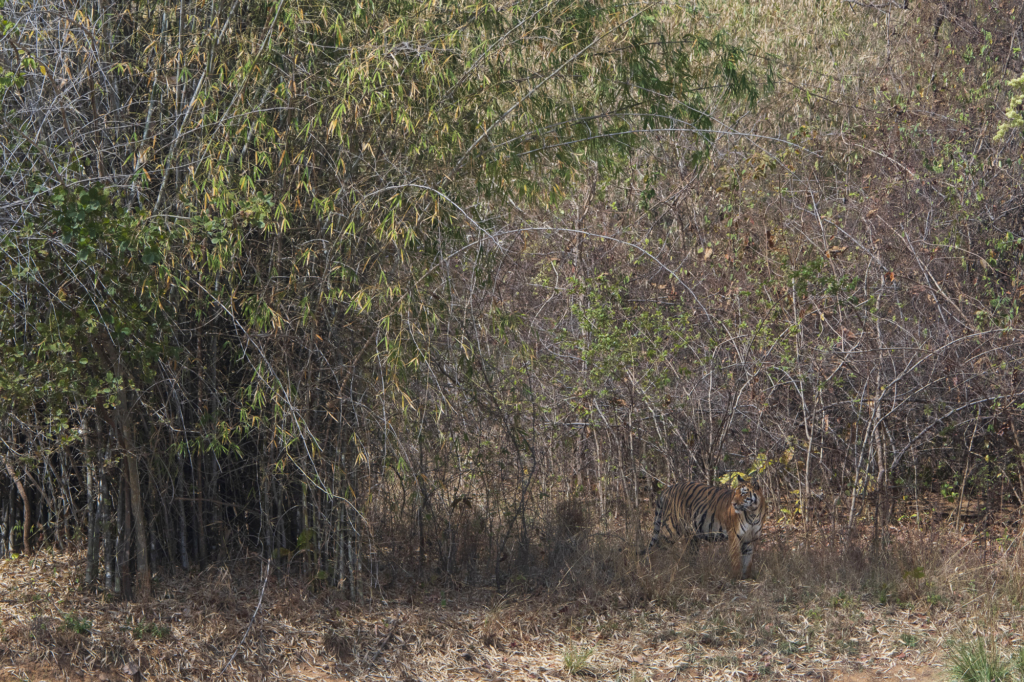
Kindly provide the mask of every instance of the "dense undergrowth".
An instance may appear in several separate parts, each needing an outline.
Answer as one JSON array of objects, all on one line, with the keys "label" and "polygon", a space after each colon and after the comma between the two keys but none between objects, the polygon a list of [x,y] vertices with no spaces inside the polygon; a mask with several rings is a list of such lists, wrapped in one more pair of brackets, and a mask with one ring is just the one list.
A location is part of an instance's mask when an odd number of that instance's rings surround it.
[{"label": "dense undergrowth", "polygon": [[[653,500],[664,484],[742,470],[759,474],[779,523],[823,523],[837,540],[808,538],[815,551],[856,565],[862,526],[879,542],[943,504],[951,526],[1000,520],[1013,538],[1024,493],[1020,301],[1024,232],[1024,177],[1019,130],[996,137],[1021,60],[1020,2],[977,0],[877,4],[842,1],[671,3],[265,3],[51,3],[41,0],[0,5],[0,459],[0,528],[5,556],[86,542],[85,581],[114,596],[146,598],[151,572],[207,570],[256,553],[316,590],[340,589],[356,601],[398,589],[613,581],[645,569],[620,566],[645,535]],[[897,593],[911,583],[894,573],[882,581]]]},{"label": "dense undergrowth", "polygon": [[155,573],[153,599],[144,604],[113,600],[84,584],[84,548],[70,553],[45,552],[0,562],[5,597],[0,606],[0,679],[42,679],[55,675],[92,681],[136,671],[147,679],[372,679],[398,675],[426,682],[454,677],[526,679],[539,675],[561,679],[661,680],[682,677],[716,678],[739,675],[764,680],[811,676],[836,679],[845,674],[912,676],[922,680],[946,679],[949,670],[964,680],[999,680],[961,671],[984,661],[988,669],[1012,673],[1024,600],[1019,538],[998,542],[945,529],[901,528],[882,542],[873,542],[867,527],[859,540],[840,539],[825,528],[774,525],[755,553],[756,579],[738,582],[722,578],[723,555],[712,548],[690,557],[668,551],[640,563],[616,550],[580,551],[576,563],[595,561],[603,578],[569,573],[555,590],[527,580],[501,590],[434,585],[387,590],[358,605],[337,588],[312,585],[255,557],[188,573],[175,568]]}]

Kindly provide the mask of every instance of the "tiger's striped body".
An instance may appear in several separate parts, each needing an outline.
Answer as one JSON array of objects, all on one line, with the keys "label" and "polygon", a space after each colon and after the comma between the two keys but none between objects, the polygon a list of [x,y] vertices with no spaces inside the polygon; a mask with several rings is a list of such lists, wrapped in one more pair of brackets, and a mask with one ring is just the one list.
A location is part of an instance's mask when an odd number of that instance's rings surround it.
[{"label": "tiger's striped body", "polygon": [[752,556],[754,542],[760,537],[764,507],[761,492],[755,482],[739,478],[740,487],[736,489],[726,486],[713,486],[692,482],[678,483],[667,489],[657,502],[652,538],[644,553],[650,552],[657,544],[663,532],[670,538],[677,537],[690,541],[728,541],[730,558],[734,574],[741,579],[747,576]]}]

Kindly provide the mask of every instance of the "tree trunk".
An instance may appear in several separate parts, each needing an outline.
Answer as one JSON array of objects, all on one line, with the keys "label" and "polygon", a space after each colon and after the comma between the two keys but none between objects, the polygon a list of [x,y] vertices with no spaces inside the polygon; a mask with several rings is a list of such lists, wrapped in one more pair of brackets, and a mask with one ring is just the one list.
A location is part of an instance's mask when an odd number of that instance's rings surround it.
[{"label": "tree trunk", "polygon": [[114,540],[112,535],[111,510],[108,479],[109,475],[105,465],[100,471],[100,479],[99,522],[103,535],[104,565],[104,587],[110,594],[114,593],[114,573],[115,567]]},{"label": "tree trunk", "polygon": [[119,476],[120,486],[118,501],[117,526],[116,559],[117,568],[115,574],[114,593],[126,599],[131,599],[131,585],[128,570],[128,554],[127,547],[128,527],[130,523],[130,513],[126,499],[127,493],[126,477],[123,473]]},{"label": "tree trunk", "polygon": [[137,579],[133,587],[136,599],[140,601],[147,601],[151,595],[151,578],[148,557],[147,537],[146,528],[137,458],[129,453],[127,458],[128,466],[128,481],[131,491],[132,514],[135,522],[136,561],[137,567],[136,573]]},{"label": "tree trunk", "polygon": [[6,557],[10,551],[7,542],[7,533],[11,519],[11,508],[13,501],[13,487],[9,487],[7,495],[0,496],[0,557]]},{"label": "tree trunk", "polygon": [[94,491],[97,484],[94,465],[87,465],[86,470],[87,514],[88,529],[87,534],[87,549],[85,583],[90,586],[96,581],[98,574],[98,556],[99,544],[98,529],[97,496]]},{"label": "tree trunk", "polygon": [[178,517],[179,533],[179,543],[180,561],[183,569],[189,570],[190,566],[190,562],[188,550],[187,531],[187,519],[185,511],[183,498],[186,492],[186,487],[184,483],[183,470],[184,463],[183,459],[180,455],[177,459],[177,482],[175,488],[178,494],[178,498],[175,504],[175,508]]},{"label": "tree trunk", "polygon": [[195,499],[194,506],[196,518],[196,528],[198,536],[198,545],[200,566],[204,568],[208,565],[208,544],[206,529],[205,503],[204,496],[206,488],[205,482],[206,472],[204,465],[205,455],[199,454],[194,460],[194,465],[197,469],[196,475],[198,479],[194,488]]},{"label": "tree trunk", "polygon": [[30,536],[31,520],[31,504],[25,488],[19,477],[18,477],[10,460],[10,453],[3,456],[5,466],[8,473],[12,479],[23,502],[23,554],[31,554]]}]

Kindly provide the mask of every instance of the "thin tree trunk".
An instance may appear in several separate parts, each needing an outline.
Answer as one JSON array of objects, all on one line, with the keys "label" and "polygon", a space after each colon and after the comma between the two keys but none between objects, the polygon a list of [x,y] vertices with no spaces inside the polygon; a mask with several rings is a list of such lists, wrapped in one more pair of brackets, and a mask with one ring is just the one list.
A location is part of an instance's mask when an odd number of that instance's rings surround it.
[{"label": "thin tree trunk", "polygon": [[275,509],[276,547],[280,549],[282,554],[288,548],[288,544],[286,532],[288,520],[287,507],[287,491],[285,485],[280,482],[275,480],[275,493],[274,501]]},{"label": "thin tree trunk", "polygon": [[129,485],[131,489],[131,497],[132,511],[135,523],[136,560],[137,566],[136,574],[137,580],[133,590],[137,599],[141,601],[147,601],[151,595],[151,579],[148,556],[146,525],[143,510],[142,496],[137,458],[130,453],[127,458],[128,462]]},{"label": "thin tree trunk", "polygon": [[264,537],[266,556],[267,560],[273,560],[275,546],[273,529],[271,521],[271,514],[269,494],[268,490],[271,480],[269,473],[260,488],[261,498],[261,525]]},{"label": "thin tree trunk", "polygon": [[11,508],[13,500],[13,487],[9,487],[7,495],[0,496],[0,557],[6,557],[9,553],[9,548],[7,544],[7,531],[11,522]]},{"label": "thin tree trunk", "polygon": [[37,530],[37,538],[40,546],[45,546],[47,542],[46,529],[48,520],[45,513],[47,508],[44,502],[45,489],[41,486],[37,486],[37,489],[40,493],[35,500],[36,506],[36,511],[34,516],[35,522],[35,526]]},{"label": "thin tree trunk", "polygon": [[119,470],[119,488],[117,514],[116,539],[116,566],[114,586],[114,593],[125,598],[130,598],[130,585],[128,579],[127,539],[128,511],[126,501],[126,491],[125,476]]},{"label": "thin tree trunk", "polygon": [[104,587],[110,593],[114,593],[114,580],[115,564],[114,539],[112,535],[111,510],[109,490],[109,473],[104,465],[100,472],[100,496],[99,505],[100,525],[102,529],[103,537],[104,563]]},{"label": "thin tree trunk", "polygon": [[204,456],[200,454],[194,460],[198,470],[196,474],[195,495],[196,499],[194,503],[198,541],[199,558],[200,566],[205,568],[208,564],[208,552],[206,528],[204,495],[206,487],[205,480]]},{"label": "thin tree trunk", "polygon": [[88,530],[87,545],[86,570],[85,581],[87,585],[92,585],[98,577],[98,563],[99,545],[98,528],[97,497],[95,490],[97,483],[95,473],[95,466],[87,465],[86,469],[87,515]]},{"label": "thin tree trunk", "polygon": [[338,507],[338,559],[336,571],[336,576],[338,583],[338,587],[344,586],[347,591],[348,587],[345,583],[348,578],[346,571],[345,552],[345,505],[338,503],[336,498],[335,503]]},{"label": "thin tree trunk", "polygon": [[962,479],[956,507],[956,515],[954,527],[958,532],[960,528],[960,522],[966,484],[970,471],[972,465],[971,460],[971,455],[978,428],[978,420],[976,419],[974,423],[974,428],[965,453]]},{"label": "thin tree trunk", "polygon": [[[851,491],[851,497],[848,521],[848,529],[853,529],[857,495],[857,490],[860,477],[860,470],[863,459],[863,446],[858,446],[857,459],[854,471],[854,476],[853,485]],[[858,442],[856,439],[854,442]]]},{"label": "thin tree trunk", "polygon": [[303,542],[296,548],[303,553],[300,559],[300,575],[305,576],[309,576],[309,555],[312,550],[311,539],[305,533],[309,523],[309,517],[308,508],[309,502],[308,487],[304,482],[300,482],[302,493],[301,508],[296,510],[297,522],[300,527],[297,530],[297,537],[303,539]]},{"label": "thin tree trunk", "polygon": [[[10,460],[10,453],[3,455],[4,462],[7,472],[12,479],[17,490],[23,502],[23,545],[22,552],[25,554],[31,554],[30,534],[31,522],[32,517],[31,512],[31,504],[25,488],[19,477],[18,477]],[[13,522],[12,524],[12,539],[13,537]],[[13,541],[12,544],[11,542],[13,552]]]},{"label": "thin tree trunk", "polygon": [[226,559],[227,539],[227,529],[224,521],[221,500],[218,490],[219,481],[222,470],[216,453],[211,453],[210,471],[208,477],[208,492],[206,498],[209,502],[211,517],[212,538],[217,543],[215,561],[222,561]]},{"label": "thin tree trunk", "polygon": [[58,547],[63,551],[67,546],[62,529],[62,517],[60,501],[55,483],[57,479],[55,470],[48,457],[43,457],[43,470],[40,475],[45,479],[40,486],[41,490],[45,486],[47,493],[40,504],[46,509],[48,518],[52,523],[55,541]]},{"label": "thin tree trunk", "polygon": [[177,499],[175,506],[178,518],[178,527],[180,561],[183,569],[189,570],[190,566],[190,562],[188,550],[187,531],[187,518],[184,507],[184,502],[182,498],[185,494],[186,488],[184,483],[183,468],[184,464],[183,459],[180,455],[177,459],[177,480],[175,488],[177,492]]},{"label": "thin tree trunk", "polygon": [[72,523],[75,528],[80,528],[84,522],[88,523],[88,514],[85,520],[81,518],[80,511],[75,502],[75,496],[72,491],[68,470],[68,466],[74,459],[67,451],[66,456],[59,459],[60,471],[61,498],[63,511],[61,515],[62,529],[64,537],[70,540],[73,536]]},{"label": "thin tree trunk", "polygon": [[14,528],[16,524],[16,515],[15,508],[16,504],[15,497],[15,489],[13,486],[9,489],[8,502],[8,521],[6,541],[8,554],[13,554],[15,550],[14,541]]},{"label": "thin tree trunk", "polygon": [[354,529],[352,521],[352,514],[346,509],[346,515],[347,519],[346,526],[347,529],[346,536],[347,561],[349,569],[349,596],[352,601],[360,602],[360,592],[357,577],[361,572],[361,565],[360,556],[358,552],[358,547],[354,545]]}]

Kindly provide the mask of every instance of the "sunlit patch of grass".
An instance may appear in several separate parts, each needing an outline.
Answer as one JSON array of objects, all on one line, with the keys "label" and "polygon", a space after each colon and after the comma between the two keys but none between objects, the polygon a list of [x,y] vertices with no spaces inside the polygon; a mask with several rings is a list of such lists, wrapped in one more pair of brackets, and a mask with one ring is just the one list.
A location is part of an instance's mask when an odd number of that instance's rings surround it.
[{"label": "sunlit patch of grass", "polygon": [[1014,679],[1014,667],[1019,669],[1020,665],[1015,666],[1001,654],[996,646],[981,636],[973,640],[957,640],[948,645],[949,671],[954,682],[1009,682]]}]

